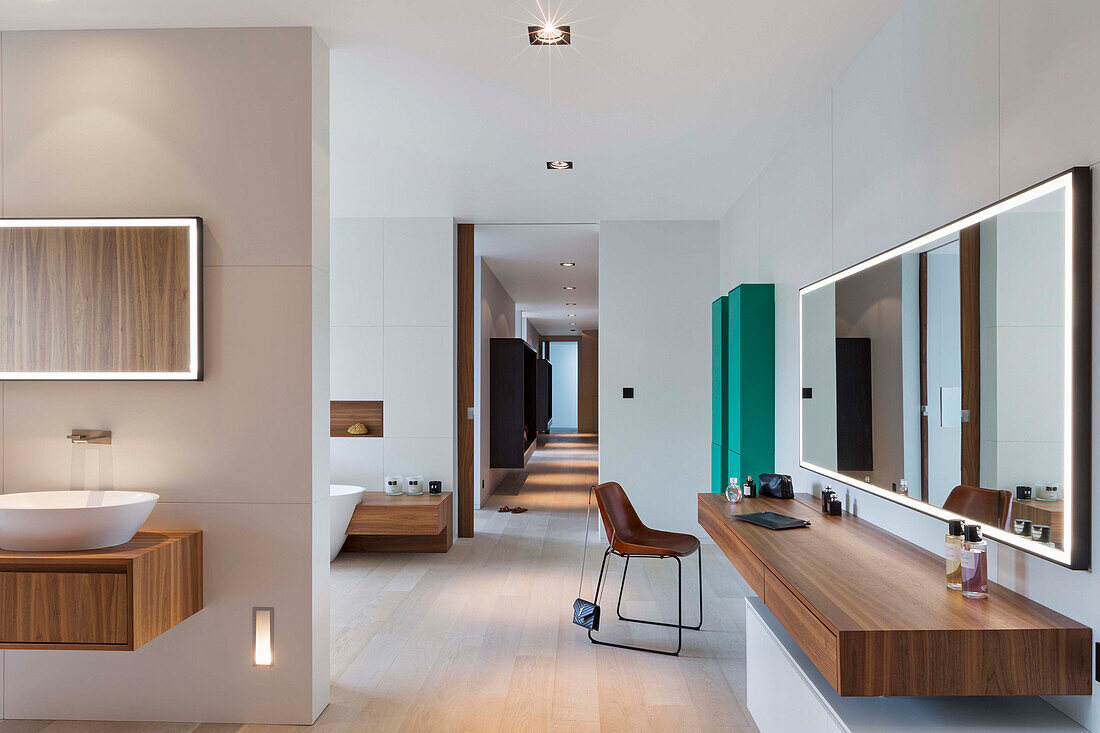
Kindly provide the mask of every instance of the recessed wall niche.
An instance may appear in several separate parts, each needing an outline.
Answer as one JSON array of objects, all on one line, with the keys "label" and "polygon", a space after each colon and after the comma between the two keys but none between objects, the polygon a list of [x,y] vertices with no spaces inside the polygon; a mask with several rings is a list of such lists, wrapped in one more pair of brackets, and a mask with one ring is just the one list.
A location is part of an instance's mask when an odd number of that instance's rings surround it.
[{"label": "recessed wall niche", "polygon": [[194,218],[0,219],[0,380],[202,380],[202,324],[201,285],[202,219]]}]

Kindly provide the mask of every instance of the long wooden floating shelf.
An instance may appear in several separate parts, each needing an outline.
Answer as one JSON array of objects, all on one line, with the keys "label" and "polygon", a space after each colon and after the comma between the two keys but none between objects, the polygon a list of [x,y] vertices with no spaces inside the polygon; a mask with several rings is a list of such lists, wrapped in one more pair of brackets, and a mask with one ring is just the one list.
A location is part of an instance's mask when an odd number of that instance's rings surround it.
[{"label": "long wooden floating shelf", "polygon": [[[852,515],[830,516],[821,512],[816,498],[801,494],[794,500],[751,498],[732,505],[722,494],[706,493],[698,495],[699,522],[834,688],[843,696],[962,696],[1092,694],[1091,651],[1092,630],[1009,589],[990,583],[988,600],[972,600],[946,588],[944,559]],[[735,514],[769,511],[809,520],[812,527],[775,531],[732,518]]]}]

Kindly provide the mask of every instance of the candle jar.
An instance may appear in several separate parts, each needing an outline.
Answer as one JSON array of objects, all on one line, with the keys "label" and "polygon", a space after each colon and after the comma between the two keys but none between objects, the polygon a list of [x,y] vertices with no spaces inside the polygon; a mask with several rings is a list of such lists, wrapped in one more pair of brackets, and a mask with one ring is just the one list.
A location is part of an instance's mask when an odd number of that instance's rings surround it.
[{"label": "candle jar", "polygon": [[407,483],[405,493],[409,495],[422,495],[424,492],[424,476],[412,476],[407,478]]},{"label": "candle jar", "polygon": [[404,478],[401,476],[389,476],[385,478],[385,492],[387,495],[394,496],[400,495],[404,493]]}]

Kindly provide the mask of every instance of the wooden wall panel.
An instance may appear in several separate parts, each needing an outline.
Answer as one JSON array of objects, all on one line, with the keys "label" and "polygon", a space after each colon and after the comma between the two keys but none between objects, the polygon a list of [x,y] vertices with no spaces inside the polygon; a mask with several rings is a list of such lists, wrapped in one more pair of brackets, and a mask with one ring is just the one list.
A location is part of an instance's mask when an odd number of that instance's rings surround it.
[{"label": "wooden wall panel", "polygon": [[467,413],[474,407],[474,224],[457,224],[456,336],[457,358],[457,452],[458,536],[463,537],[473,537],[474,473],[474,450],[473,421]]},{"label": "wooden wall panel", "polygon": [[[358,437],[375,438],[383,436],[383,401],[330,401],[330,437]],[[369,431],[365,434],[359,435],[348,432],[348,428],[357,423],[363,423]]]},{"label": "wooden wall panel", "polygon": [[188,226],[36,226],[0,227],[0,372],[186,372],[190,365],[190,246]]},{"label": "wooden wall panel", "polygon": [[961,392],[962,409],[969,412],[968,419],[961,423],[961,484],[971,486],[980,486],[980,450],[981,442],[980,419],[981,414],[980,395],[981,389],[980,366],[981,357],[980,338],[980,225],[976,224],[959,231],[959,251],[960,295],[961,375],[962,379]]}]

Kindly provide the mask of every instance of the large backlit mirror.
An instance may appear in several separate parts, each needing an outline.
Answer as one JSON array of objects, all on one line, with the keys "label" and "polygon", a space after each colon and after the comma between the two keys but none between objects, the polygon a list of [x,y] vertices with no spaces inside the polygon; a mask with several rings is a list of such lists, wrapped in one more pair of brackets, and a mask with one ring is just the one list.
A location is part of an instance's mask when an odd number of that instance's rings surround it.
[{"label": "large backlit mirror", "polygon": [[831,478],[944,519],[959,517],[982,524],[988,537],[1076,569],[1088,568],[1090,551],[1091,253],[1089,169],[1077,168],[800,290],[801,406],[801,465]]},{"label": "large backlit mirror", "polygon": [[115,379],[202,380],[201,239],[203,222],[198,218],[108,218],[102,219],[0,219],[0,380],[83,379]]}]

